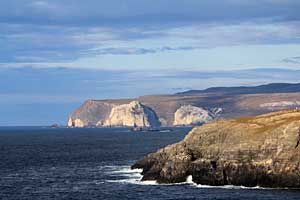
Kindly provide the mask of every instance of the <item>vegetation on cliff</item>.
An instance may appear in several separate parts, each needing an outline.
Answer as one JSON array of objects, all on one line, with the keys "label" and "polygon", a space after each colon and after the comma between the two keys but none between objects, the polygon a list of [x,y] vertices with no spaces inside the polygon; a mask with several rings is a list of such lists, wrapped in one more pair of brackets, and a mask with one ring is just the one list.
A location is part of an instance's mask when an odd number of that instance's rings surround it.
[{"label": "vegetation on cliff", "polygon": [[221,185],[241,185],[248,186],[279,187],[300,188],[300,111],[296,110],[289,110],[250,117],[246,117],[219,121],[196,127],[180,142],[166,147],[154,153],[148,155],[144,158],[133,165],[132,168],[143,168],[143,180],[155,180],[161,183],[175,183],[185,181],[190,174],[196,184]]}]

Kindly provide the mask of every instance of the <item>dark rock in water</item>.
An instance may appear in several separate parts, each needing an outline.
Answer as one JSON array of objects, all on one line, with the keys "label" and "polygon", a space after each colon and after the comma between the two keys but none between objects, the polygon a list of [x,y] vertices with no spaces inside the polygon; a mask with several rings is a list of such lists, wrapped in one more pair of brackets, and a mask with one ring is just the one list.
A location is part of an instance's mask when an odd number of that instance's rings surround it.
[{"label": "dark rock in water", "polygon": [[61,128],[61,125],[57,124],[53,124],[49,127],[54,128]]},{"label": "dark rock in water", "polygon": [[194,128],[181,142],[168,146],[154,153],[148,155],[144,158],[133,165],[132,168],[143,168],[143,180],[156,180],[160,183],[176,183],[185,181],[189,175],[192,175],[194,182],[198,184],[215,185],[237,185],[250,186],[300,188],[300,111],[294,110],[290,110],[251,117],[247,117],[220,121],[207,124],[203,126]]},{"label": "dark rock in water", "polygon": [[158,132],[161,130],[158,128],[144,127],[134,127],[130,128],[130,131],[135,132]]}]

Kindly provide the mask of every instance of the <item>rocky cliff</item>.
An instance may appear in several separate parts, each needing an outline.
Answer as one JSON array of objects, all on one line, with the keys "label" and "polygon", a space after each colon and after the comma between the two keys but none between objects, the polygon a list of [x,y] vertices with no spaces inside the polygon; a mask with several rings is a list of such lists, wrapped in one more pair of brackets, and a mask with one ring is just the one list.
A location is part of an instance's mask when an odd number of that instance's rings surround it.
[{"label": "rocky cliff", "polygon": [[[300,100],[300,93],[296,92],[299,85],[287,84],[273,84],[269,85],[255,87],[221,88],[213,88],[202,91],[192,92],[170,95],[162,95],[144,96],[133,99],[96,100],[88,100],[71,114],[69,118],[69,125],[74,125],[75,127],[98,126],[102,126],[109,116],[113,108],[121,105],[128,104],[133,101],[137,101],[154,111],[160,120],[162,126],[171,126],[179,124],[188,125],[211,121],[211,116],[213,120],[223,118],[221,119],[250,115],[254,115],[266,113],[273,111],[298,108]],[[182,106],[189,106],[193,109],[188,109]],[[285,91],[286,88],[287,93],[275,93]],[[180,111],[178,115],[175,112]],[[268,93],[261,93],[266,91]],[[279,86],[280,90],[277,89]],[[183,107],[184,109],[179,109]]]},{"label": "rocky cliff", "polygon": [[198,184],[217,185],[241,185],[248,186],[279,187],[300,188],[300,111],[296,110],[291,110],[250,117],[239,118],[219,121],[194,128],[181,142],[168,146],[154,153],[150,154],[132,166],[132,168],[143,168],[143,180],[155,180],[161,183],[175,183],[185,181],[190,174],[194,182]]},{"label": "rocky cliff", "polygon": [[[131,127],[135,126],[142,127],[159,127],[160,123],[158,118],[155,112],[150,108],[141,104],[141,103],[137,101],[133,101],[128,104],[125,104],[113,107],[108,118],[104,121],[103,126],[127,126]],[[102,124],[100,123],[98,122],[98,124]]]},{"label": "rocky cliff", "polygon": [[78,127],[78,128],[90,126],[94,126],[101,120],[102,120],[106,119],[109,115],[112,108],[115,104],[107,102],[91,100],[88,100],[77,109],[71,114],[68,120],[67,126],[70,127]]},{"label": "rocky cliff", "polygon": [[99,103],[94,101],[88,101],[82,106],[87,108],[82,110],[84,112],[76,112],[69,118],[67,126],[72,127],[82,128],[87,126],[110,127],[121,127],[123,126],[128,127],[132,127],[136,126],[141,127],[159,127],[160,123],[159,119],[154,111],[150,108],[144,105],[137,101],[134,101],[120,105],[116,104],[111,104],[104,102]]},{"label": "rocky cliff", "polygon": [[211,121],[215,118],[216,114],[210,111],[199,107],[189,105],[185,105],[183,106],[182,106],[175,112],[174,117],[174,124],[172,124],[176,126],[181,125],[198,125],[206,123]]}]

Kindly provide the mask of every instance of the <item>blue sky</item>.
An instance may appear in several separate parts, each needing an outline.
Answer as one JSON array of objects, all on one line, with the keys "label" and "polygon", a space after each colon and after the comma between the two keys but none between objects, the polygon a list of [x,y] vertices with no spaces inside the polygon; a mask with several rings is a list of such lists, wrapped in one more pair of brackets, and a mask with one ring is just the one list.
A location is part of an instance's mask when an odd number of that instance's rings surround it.
[{"label": "blue sky", "polygon": [[34,125],[58,122],[63,123],[69,113],[87,98],[108,98],[131,97],[147,94],[172,93],[188,89],[198,89],[219,85],[253,85],[275,81],[295,82],[299,79],[292,73],[273,70],[276,74],[271,77],[260,72],[246,71],[249,75],[228,76],[227,71],[235,71],[262,68],[277,68],[295,70],[300,69],[300,1],[296,0],[189,0],[111,0],[107,1],[97,0],[76,1],[72,0],[4,0],[0,2],[0,87],[0,125]]}]

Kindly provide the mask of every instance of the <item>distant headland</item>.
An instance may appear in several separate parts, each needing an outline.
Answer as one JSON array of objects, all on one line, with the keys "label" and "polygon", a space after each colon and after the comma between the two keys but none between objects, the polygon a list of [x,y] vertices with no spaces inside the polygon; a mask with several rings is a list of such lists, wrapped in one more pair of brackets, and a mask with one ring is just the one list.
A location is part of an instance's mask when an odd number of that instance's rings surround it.
[{"label": "distant headland", "polygon": [[260,114],[287,109],[297,109],[300,105],[300,84],[276,83],[250,87],[216,87],[203,90],[193,90],[171,95],[161,95],[143,96],[133,99],[92,100],[88,100],[82,105],[70,114],[67,126],[80,128],[85,127],[146,127],[189,126],[202,124],[220,119],[225,119],[235,117]]}]

